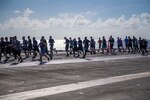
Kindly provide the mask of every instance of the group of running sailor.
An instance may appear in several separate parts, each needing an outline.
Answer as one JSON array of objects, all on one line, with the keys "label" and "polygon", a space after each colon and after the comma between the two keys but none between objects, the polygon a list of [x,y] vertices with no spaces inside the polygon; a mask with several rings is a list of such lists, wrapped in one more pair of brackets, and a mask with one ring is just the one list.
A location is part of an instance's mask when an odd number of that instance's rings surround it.
[{"label": "group of running sailor", "polygon": [[35,37],[33,37],[32,41],[29,35],[27,38],[29,39],[26,39],[24,35],[22,38],[22,44],[17,38],[17,36],[13,36],[15,37],[10,37],[8,41],[8,37],[5,37],[5,39],[2,37],[1,36],[0,43],[0,62],[2,57],[4,54],[5,59],[4,62],[6,63],[9,59],[9,58],[13,56],[14,58],[18,60],[18,62],[23,62],[23,59],[21,55],[21,51],[23,51],[25,55],[25,58],[27,58],[31,56],[32,55],[33,55],[32,58],[33,61],[37,56],[38,53],[40,56],[40,63],[42,63],[42,57],[45,56],[48,60],[49,62],[50,58],[52,61],[53,55],[53,50],[54,44],[55,42],[53,38],[52,40],[52,36],[49,37],[50,53],[49,55],[47,45],[47,40],[46,40],[43,35],[40,40],[40,42],[39,44]]},{"label": "group of running sailor", "polygon": [[[47,40],[42,36],[39,44],[35,37],[32,38],[32,41],[29,35],[27,38],[27,40],[25,36],[22,37],[22,42],[20,42],[17,38],[17,36],[13,36],[15,37],[10,37],[8,40],[8,37],[1,37],[0,39],[0,62],[2,60],[1,58],[4,57],[4,63],[8,62],[10,57],[14,56],[13,57],[19,61],[17,62],[23,62],[23,57],[22,59],[21,51],[23,51],[25,55],[25,58],[27,58],[31,56],[32,54],[32,60],[36,60],[35,59],[39,53],[40,57],[39,60],[41,64],[42,62],[42,57],[44,56],[46,57],[48,61],[53,59],[53,55],[54,45],[55,42],[51,35],[47,44]],[[99,38],[97,42],[98,44],[98,50],[96,47],[96,43],[93,37],[91,36],[89,40],[86,36],[83,41],[82,41],[80,37],[72,39],[70,36],[69,40],[67,37],[64,37],[65,41],[65,46],[66,56],[68,56],[72,55],[75,57],[80,57],[82,54],[82,58],[85,58],[87,54],[87,52],[90,52],[90,54],[96,54],[97,50],[99,52],[101,51],[103,55],[106,51],[106,54],[110,53],[111,54],[116,54],[115,50],[117,49],[115,47],[114,49],[115,41],[114,39],[111,35],[107,41],[104,35],[101,40],[101,38]],[[127,38],[127,35],[123,41],[119,36],[117,39],[117,46],[118,52],[138,53],[140,53],[143,55],[148,54],[148,50],[147,49],[148,43],[146,39],[142,39],[140,36],[138,40],[134,35],[132,39],[129,35]],[[49,52],[48,49],[48,44],[49,42]],[[123,43],[125,43],[125,48],[123,44]]]},{"label": "group of running sailor", "polygon": [[[64,38],[65,40],[65,44],[66,56],[68,56],[72,54],[73,54],[74,57],[79,57],[81,53],[83,56],[81,57],[85,58],[88,51],[89,52],[91,53],[89,54],[96,54],[96,51],[100,52],[101,50],[103,55],[106,51],[106,54],[110,53],[112,54],[116,54],[115,52],[116,48],[114,48],[115,42],[114,38],[111,35],[108,40],[108,42],[105,37],[104,35],[101,40],[101,38],[99,38],[97,42],[98,44],[98,49],[96,49],[96,43],[93,37],[91,36],[89,41],[86,36],[83,41],[82,41],[80,37],[79,36],[77,41],[76,38],[72,39],[71,36],[68,40],[65,36]],[[141,53],[142,55],[147,54],[148,54],[148,49],[147,51],[148,43],[146,39],[141,39],[143,38],[139,37],[139,41],[134,35],[132,40],[129,36],[125,38],[124,41],[119,37],[117,37],[117,48],[119,52],[124,52],[128,51],[128,53]],[[125,47],[124,48],[123,43],[125,43]]]}]

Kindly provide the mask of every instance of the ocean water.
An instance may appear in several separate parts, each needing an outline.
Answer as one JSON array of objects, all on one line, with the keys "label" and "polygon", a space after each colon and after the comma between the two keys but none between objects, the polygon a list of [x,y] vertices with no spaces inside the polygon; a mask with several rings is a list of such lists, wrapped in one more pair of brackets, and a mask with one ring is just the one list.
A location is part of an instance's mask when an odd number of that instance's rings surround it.
[{"label": "ocean water", "polygon": [[[65,50],[65,40],[55,40],[54,47],[56,50]],[[98,47],[98,40],[95,40],[96,44],[96,50]],[[148,48],[150,48],[150,40],[148,40]],[[115,40],[115,43],[114,48],[117,48],[117,44]],[[123,43],[123,47],[125,47],[125,43]],[[49,44],[47,45],[48,47],[48,51],[50,47],[49,48]],[[40,41],[41,40],[37,40],[39,44]],[[22,44],[22,40],[20,40],[21,42]],[[48,39],[47,42],[48,44]]]},{"label": "ocean water", "polygon": [[[56,50],[65,50],[65,41],[63,40],[55,40],[54,47]],[[47,44],[48,48],[48,51],[50,47],[47,39],[48,46]],[[41,40],[38,40],[38,44],[40,41]]]},{"label": "ocean water", "polygon": [[[55,40],[54,48],[57,50],[65,50],[65,40]],[[95,40],[96,44],[96,48],[98,48],[98,44],[97,41],[99,40]],[[148,40],[148,46],[150,49],[150,40]],[[115,42],[114,48],[117,48],[117,43]],[[124,48],[125,47],[125,43],[123,43]],[[38,44],[40,41],[41,40],[38,40]],[[49,45],[48,44],[48,49],[49,49]],[[47,42],[48,43],[48,39]]]}]

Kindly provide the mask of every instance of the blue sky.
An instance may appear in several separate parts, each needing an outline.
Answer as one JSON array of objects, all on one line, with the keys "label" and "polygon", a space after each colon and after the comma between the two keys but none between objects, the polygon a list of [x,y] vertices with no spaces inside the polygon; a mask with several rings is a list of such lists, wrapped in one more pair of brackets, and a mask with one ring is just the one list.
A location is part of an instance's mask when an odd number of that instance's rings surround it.
[{"label": "blue sky", "polygon": [[[99,19],[106,21],[111,18],[114,19],[121,18],[119,17],[124,16],[126,20],[130,19],[131,16],[136,14],[140,16],[142,13],[150,14],[150,0],[0,0],[0,20],[1,28],[8,20],[13,19],[14,19],[19,16],[23,16],[23,12],[27,9],[30,8],[28,9],[34,12],[34,13],[29,16],[28,16],[30,20],[34,19],[39,20],[47,20],[50,18],[57,18],[61,17],[59,15],[63,13],[64,14],[71,14],[72,17],[75,17],[76,15],[80,15],[84,18],[81,19],[85,19],[90,21],[96,21]],[[7,31],[3,30],[3,31],[0,30],[3,34],[6,33],[8,34],[10,32],[8,27]],[[19,28],[18,30],[21,30],[21,32],[26,32],[30,31],[29,27],[27,30],[29,31],[23,31]],[[19,13],[14,13],[15,10],[19,11]],[[18,33],[17,32],[16,29],[14,32]],[[147,34],[149,33],[144,32]],[[142,33],[142,28],[141,31]]]},{"label": "blue sky", "polygon": [[118,17],[122,15],[126,15],[126,17],[128,17],[133,14],[137,14],[145,12],[150,13],[150,0],[1,0],[0,7],[1,17],[0,15],[0,20],[3,21],[3,19],[7,20],[10,16],[14,16],[13,11],[14,10],[18,9],[19,10],[23,10],[27,8],[29,8],[35,11],[36,13],[35,17],[43,19],[44,18],[48,18],[51,16],[57,16],[57,14],[62,13],[60,12],[67,13],[80,13],[88,11],[100,13],[95,17],[100,17],[104,19],[106,19],[112,17]]}]

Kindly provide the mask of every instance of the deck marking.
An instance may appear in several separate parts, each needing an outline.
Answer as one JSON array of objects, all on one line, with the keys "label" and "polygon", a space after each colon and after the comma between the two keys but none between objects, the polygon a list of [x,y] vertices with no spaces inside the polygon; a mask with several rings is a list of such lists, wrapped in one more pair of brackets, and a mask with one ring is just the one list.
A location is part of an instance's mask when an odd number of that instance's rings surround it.
[{"label": "deck marking", "polygon": [[[44,65],[59,64],[74,63],[86,62],[101,61],[108,61],[117,60],[128,59],[143,58],[150,57],[150,55],[146,56],[138,55],[121,55],[117,56],[112,56],[98,57],[90,57],[86,58],[91,60],[89,60],[77,58],[73,59],[65,59],[53,60],[46,63]],[[0,65],[0,68],[11,68],[18,67],[33,66],[39,66],[39,61],[33,61],[35,62],[29,61],[27,62],[23,62],[16,65],[4,64]]]},{"label": "deck marking", "polygon": [[125,81],[129,80],[138,79],[136,78],[150,77],[150,70],[149,72],[145,72],[141,73],[131,74],[119,76],[115,76],[106,78],[99,79],[87,81],[75,83],[63,85],[51,87],[40,89],[28,91],[18,93],[14,93],[6,95],[4,95],[0,96],[0,100],[24,100],[37,98],[41,97],[48,96],[52,95],[57,94],[68,92],[74,91],[76,90],[88,88],[98,86],[105,85],[113,83]]}]

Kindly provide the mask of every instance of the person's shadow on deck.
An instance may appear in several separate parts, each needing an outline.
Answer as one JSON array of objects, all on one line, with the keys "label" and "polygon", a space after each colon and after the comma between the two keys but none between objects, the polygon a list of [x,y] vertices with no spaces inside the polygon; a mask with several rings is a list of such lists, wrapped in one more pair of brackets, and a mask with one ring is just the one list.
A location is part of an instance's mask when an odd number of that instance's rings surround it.
[{"label": "person's shadow on deck", "polygon": [[18,65],[20,63],[13,62],[15,63],[11,63],[10,66],[14,65]]}]

